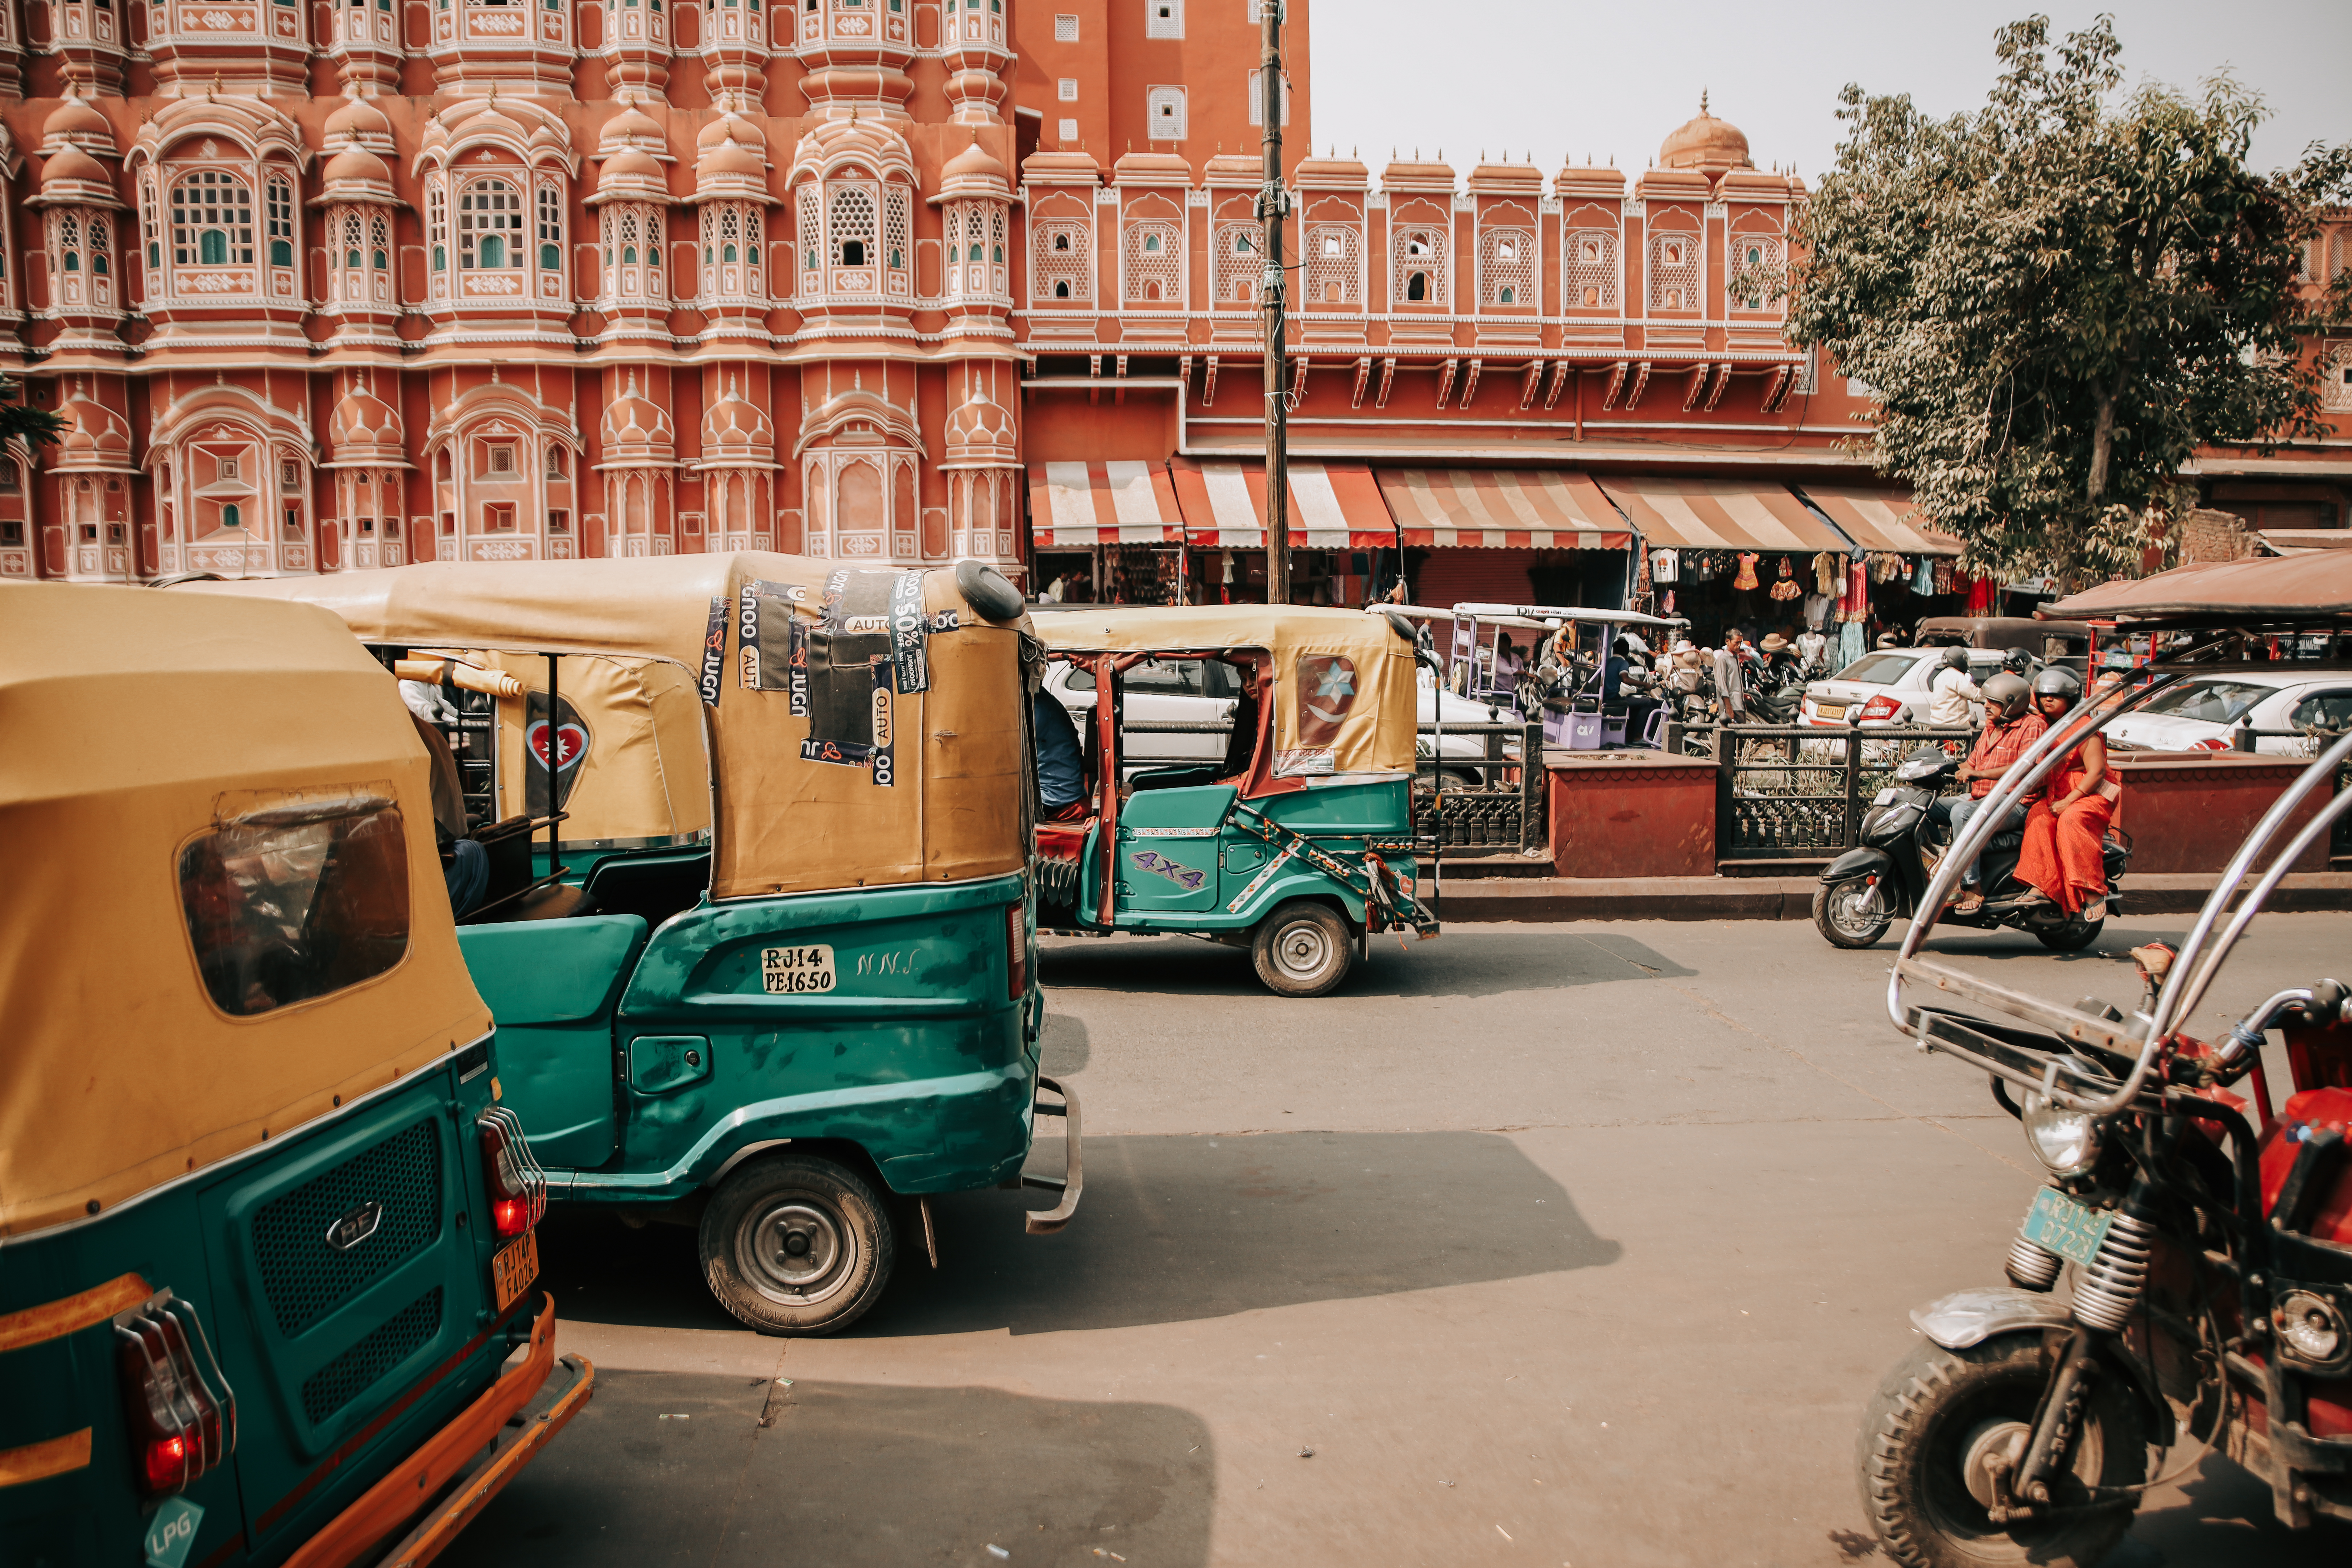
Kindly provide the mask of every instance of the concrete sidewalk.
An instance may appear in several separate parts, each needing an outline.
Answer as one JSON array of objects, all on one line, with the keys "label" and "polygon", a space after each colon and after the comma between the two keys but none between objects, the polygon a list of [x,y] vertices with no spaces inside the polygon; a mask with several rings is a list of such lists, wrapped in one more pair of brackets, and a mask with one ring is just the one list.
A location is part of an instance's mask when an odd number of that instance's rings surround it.
[{"label": "concrete sidewalk", "polygon": [[[1812,877],[1757,877],[1586,879],[1533,876],[1469,877],[1449,867],[1438,911],[1444,922],[1622,921],[1809,920],[1818,879]],[[2121,912],[2132,916],[2194,913],[2221,879],[2214,874],[2126,876],[2122,886]],[[2289,874],[2275,891],[2268,908],[2283,912],[2352,910],[2352,872]]]}]

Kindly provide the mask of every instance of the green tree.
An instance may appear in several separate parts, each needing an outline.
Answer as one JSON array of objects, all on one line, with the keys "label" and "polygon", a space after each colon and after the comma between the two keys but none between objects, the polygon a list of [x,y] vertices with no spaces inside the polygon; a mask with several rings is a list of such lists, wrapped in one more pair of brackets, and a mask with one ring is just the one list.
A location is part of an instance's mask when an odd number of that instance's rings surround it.
[{"label": "green tree", "polygon": [[64,428],[65,420],[54,412],[33,407],[23,400],[21,382],[0,374],[0,446],[20,439],[35,445],[54,444]]},{"label": "green tree", "polygon": [[1800,218],[1801,256],[1790,279],[1791,333],[1872,387],[1877,402],[1857,443],[1879,469],[1909,483],[1925,514],[1962,540],[1968,566],[1998,574],[2054,574],[2067,586],[2137,572],[2159,521],[2191,500],[2181,470],[2200,446],[2257,447],[2320,434],[2318,374],[2304,336],[2347,313],[2352,278],[2315,296],[2297,278],[2316,211],[2352,192],[2352,148],[2312,149],[2297,170],[2266,176],[2247,166],[2250,136],[2263,115],[2259,99],[2224,74],[2191,96],[2152,83],[2124,92],[2119,42],[2106,16],[2052,50],[2046,16],[2004,26],[1996,47],[2004,70],[1983,109],[1938,121],[1921,114],[1908,98],[1843,89],[1839,159]]}]

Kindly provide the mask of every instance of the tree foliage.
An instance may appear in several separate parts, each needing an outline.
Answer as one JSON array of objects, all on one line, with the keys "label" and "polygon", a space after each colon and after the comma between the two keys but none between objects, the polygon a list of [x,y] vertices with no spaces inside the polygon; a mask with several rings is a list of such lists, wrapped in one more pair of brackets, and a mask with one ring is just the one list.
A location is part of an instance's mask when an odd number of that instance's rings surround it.
[{"label": "tree foliage", "polygon": [[34,407],[22,399],[22,384],[14,378],[0,375],[0,446],[21,439],[33,444],[54,444],[64,429],[65,420],[54,412]]},{"label": "tree foliage", "polygon": [[2352,148],[2313,149],[2297,170],[2264,176],[2246,163],[2261,100],[2224,74],[2191,96],[2152,83],[2124,92],[2119,44],[2107,16],[2051,47],[2046,16],[2004,26],[1996,44],[2003,72],[1983,109],[1938,121],[1920,113],[1908,98],[1843,89],[1838,162],[1800,218],[1801,257],[1790,279],[1792,336],[1822,348],[1876,395],[1862,446],[1879,468],[1909,483],[1926,516],[1963,541],[1966,565],[1999,574],[2053,574],[2067,585],[2137,572],[2159,521],[2190,500],[2179,476],[2200,446],[2263,448],[2321,432],[2317,369],[2302,339],[2352,304],[2352,277],[2316,295],[2297,279],[2317,209],[2352,192]]}]

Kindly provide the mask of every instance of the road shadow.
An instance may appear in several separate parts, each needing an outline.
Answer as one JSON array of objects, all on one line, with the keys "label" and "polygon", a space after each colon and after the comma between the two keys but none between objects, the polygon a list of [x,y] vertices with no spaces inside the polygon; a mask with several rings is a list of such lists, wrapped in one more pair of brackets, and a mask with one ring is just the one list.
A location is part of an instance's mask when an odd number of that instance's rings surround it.
[{"label": "road shadow", "polygon": [[[1501,993],[1653,978],[1692,977],[1697,973],[1629,935],[1560,925],[1528,931],[1455,927],[1434,942],[1410,942],[1402,948],[1393,932],[1372,936],[1366,957],[1333,994],[1341,996],[1390,997],[1490,996]],[[1044,984],[1188,996],[1272,995],[1258,978],[1249,952],[1192,936],[1125,936],[1050,939],[1040,944],[1039,973]]]},{"label": "road shadow", "polygon": [[[1569,1194],[1500,1134],[1301,1132],[1234,1136],[1126,1136],[1086,1140],[1083,1203],[1068,1228],[1049,1237],[1024,1235],[1023,1211],[1046,1205],[1045,1193],[989,1190],[933,1198],[940,1267],[929,1268],[914,1205],[902,1205],[896,1277],[882,1300],[845,1335],[876,1338],[993,1331],[1023,1334],[1180,1322],[1314,1301],[1348,1300],[1612,1265],[1622,1247],[1592,1233]],[[743,1331],[710,1297],[698,1264],[693,1229],[657,1224],[632,1231],[606,1214],[557,1211],[543,1224],[542,1271],[568,1319],[614,1325]],[[1032,1169],[1053,1172],[1059,1156],[1041,1145]]]},{"label": "road shadow", "polygon": [[569,1568],[646,1568],[663,1563],[887,1565],[925,1562],[990,1563],[989,1544],[1005,1549],[1013,1562],[1102,1568],[1115,1551],[1132,1563],[1197,1565],[1209,1562],[1215,1454],[1208,1426],[1195,1415],[1166,1405],[1037,1398],[989,1388],[853,1384],[645,1372],[602,1373],[592,1402],[465,1531],[441,1562],[460,1568],[561,1563]]},{"label": "road shadow", "polygon": [[1083,1020],[1054,1012],[1049,1005],[1044,1021],[1040,1048],[1040,1071],[1055,1078],[1082,1072],[1090,1064],[1090,1034]]},{"label": "road shadow", "polygon": [[2126,1542],[2105,1560],[2101,1568],[2158,1568],[2158,1564],[2260,1563],[2264,1568],[2340,1568],[2352,1559],[2352,1522],[2322,1519],[2307,1531],[2292,1531],[2277,1521],[2268,1484],[2219,1455],[2210,1455],[2177,1487],[2186,1500],[2166,1507],[2155,1502],[2142,1509]]}]

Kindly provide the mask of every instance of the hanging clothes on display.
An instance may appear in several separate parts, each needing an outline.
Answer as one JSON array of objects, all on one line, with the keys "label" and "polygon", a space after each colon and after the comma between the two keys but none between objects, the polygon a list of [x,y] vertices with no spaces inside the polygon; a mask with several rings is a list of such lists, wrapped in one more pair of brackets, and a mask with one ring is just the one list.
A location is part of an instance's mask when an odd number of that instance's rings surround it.
[{"label": "hanging clothes on display", "polygon": [[1679,561],[1676,551],[1669,549],[1661,549],[1650,552],[1649,563],[1652,582],[1658,586],[1664,587],[1675,584],[1678,581]]},{"label": "hanging clothes on display", "polygon": [[1975,578],[1970,584],[1969,592],[1968,614],[1971,616],[1986,616],[1994,613],[1997,595],[1997,585],[1992,576],[1981,575]]},{"label": "hanging clothes on display", "polygon": [[1857,620],[1844,622],[1841,628],[1840,636],[1839,668],[1843,668],[1860,659],[1865,651],[1864,629],[1862,623]]},{"label": "hanging clothes on display", "polygon": [[1952,563],[1948,558],[1937,558],[1934,561],[1933,573],[1933,593],[1939,597],[1955,592],[1955,575]]},{"label": "hanging clothes on display", "polygon": [[1913,575],[1911,590],[1916,596],[1931,596],[1936,591],[1934,584],[1935,574],[1933,558],[1923,556],[1918,559]]},{"label": "hanging clothes on display", "polygon": [[1843,557],[1833,552],[1822,552],[1813,558],[1812,566],[1815,575],[1818,594],[1834,598],[1843,591]]},{"label": "hanging clothes on display", "polygon": [[1828,622],[1830,613],[1837,601],[1828,594],[1817,592],[1807,595],[1804,601],[1802,610],[1805,624],[1809,631],[1819,633]]},{"label": "hanging clothes on display", "polygon": [[1738,573],[1733,584],[1734,590],[1744,592],[1756,590],[1760,585],[1755,569],[1759,555],[1753,552],[1741,553],[1738,556]]},{"label": "hanging clothes on display", "polygon": [[1793,566],[1790,558],[1784,555],[1780,561],[1777,578],[1769,592],[1769,597],[1775,601],[1785,602],[1795,600],[1801,596],[1801,589],[1795,578]]},{"label": "hanging clothes on display", "polygon": [[1866,620],[1869,613],[1868,577],[1867,557],[1858,554],[1853,558],[1839,618],[1842,623],[1859,624]]}]

